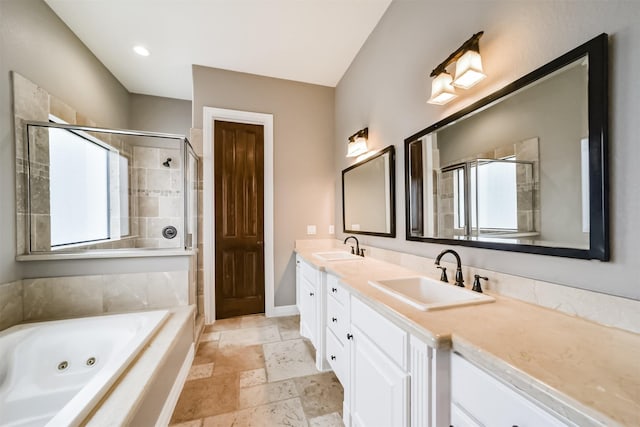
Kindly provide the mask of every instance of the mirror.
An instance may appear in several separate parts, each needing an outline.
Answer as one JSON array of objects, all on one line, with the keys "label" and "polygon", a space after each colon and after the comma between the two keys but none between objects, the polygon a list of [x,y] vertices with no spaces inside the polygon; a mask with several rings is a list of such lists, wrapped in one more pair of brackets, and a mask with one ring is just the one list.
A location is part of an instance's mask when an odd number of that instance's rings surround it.
[{"label": "mirror", "polygon": [[343,219],[343,229],[345,233],[362,234],[390,237],[395,237],[395,150],[393,146],[389,146],[370,157],[342,171]]},{"label": "mirror", "polygon": [[59,123],[25,122],[25,137],[28,144],[26,199],[28,203],[28,253],[67,252],[124,249],[182,249],[195,247],[197,216],[197,157],[186,139],[180,136],[145,132],[114,130],[78,126]]},{"label": "mirror", "polygon": [[609,260],[606,153],[607,149],[607,50],[608,36],[603,34],[465,109],[405,139],[406,239],[578,258]]}]

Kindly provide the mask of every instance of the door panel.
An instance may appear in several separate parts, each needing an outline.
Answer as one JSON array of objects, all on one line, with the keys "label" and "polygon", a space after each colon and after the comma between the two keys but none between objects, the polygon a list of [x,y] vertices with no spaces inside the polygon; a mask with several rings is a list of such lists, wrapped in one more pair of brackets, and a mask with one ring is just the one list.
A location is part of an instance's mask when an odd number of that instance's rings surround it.
[{"label": "door panel", "polygon": [[264,312],[264,176],[263,169],[264,149],[263,126],[216,121],[215,126],[214,164],[215,186],[215,238],[216,252],[215,257],[216,319]]}]

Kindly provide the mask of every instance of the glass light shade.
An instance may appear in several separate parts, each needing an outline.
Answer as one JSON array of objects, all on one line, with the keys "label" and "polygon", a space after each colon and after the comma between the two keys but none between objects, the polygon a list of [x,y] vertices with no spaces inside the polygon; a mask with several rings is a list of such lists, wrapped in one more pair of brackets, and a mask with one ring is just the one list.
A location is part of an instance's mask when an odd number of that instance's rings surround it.
[{"label": "glass light shade", "polygon": [[367,139],[363,137],[358,137],[351,141],[348,142],[348,148],[347,157],[355,157],[367,152],[368,150],[367,143]]},{"label": "glass light shade", "polygon": [[452,85],[452,76],[447,73],[441,73],[433,79],[432,85],[431,98],[427,102],[431,104],[442,105],[446,104],[452,100],[457,97],[454,89]]},{"label": "glass light shade", "polygon": [[456,67],[455,78],[453,82],[454,86],[465,89],[469,89],[470,88],[485,78],[486,76],[483,72],[482,62],[481,57],[479,52],[473,50],[469,50],[460,57],[456,63]]}]

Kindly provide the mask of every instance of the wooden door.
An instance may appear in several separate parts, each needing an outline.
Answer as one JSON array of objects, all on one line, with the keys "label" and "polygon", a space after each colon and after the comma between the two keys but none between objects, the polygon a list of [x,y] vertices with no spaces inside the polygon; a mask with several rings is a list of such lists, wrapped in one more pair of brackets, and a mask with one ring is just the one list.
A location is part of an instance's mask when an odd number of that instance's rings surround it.
[{"label": "wooden door", "polygon": [[219,121],[215,121],[214,169],[215,173],[215,274],[216,318],[220,319],[235,316],[264,312],[264,161],[263,126]]}]

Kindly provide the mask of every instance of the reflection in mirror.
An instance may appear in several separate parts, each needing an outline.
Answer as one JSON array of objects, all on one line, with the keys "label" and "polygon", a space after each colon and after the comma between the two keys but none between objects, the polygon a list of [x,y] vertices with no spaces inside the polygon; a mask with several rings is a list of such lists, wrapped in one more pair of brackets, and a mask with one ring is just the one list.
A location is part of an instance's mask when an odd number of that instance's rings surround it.
[{"label": "reflection in mirror", "polygon": [[395,237],[395,150],[393,146],[389,146],[369,158],[342,171],[343,205],[343,228],[345,232],[351,233]]},{"label": "reflection in mirror", "polygon": [[407,240],[444,241],[450,243],[507,250],[606,260],[608,256],[605,171],[606,135],[606,35],[602,35],[461,112],[405,140],[407,219]]},{"label": "reflection in mirror", "polygon": [[[197,157],[186,140],[180,136],[128,131],[119,131],[54,123],[27,122],[28,159],[29,247],[31,253],[143,248],[182,248],[194,246],[197,204]],[[177,234],[163,233],[165,227],[175,227]]]}]

